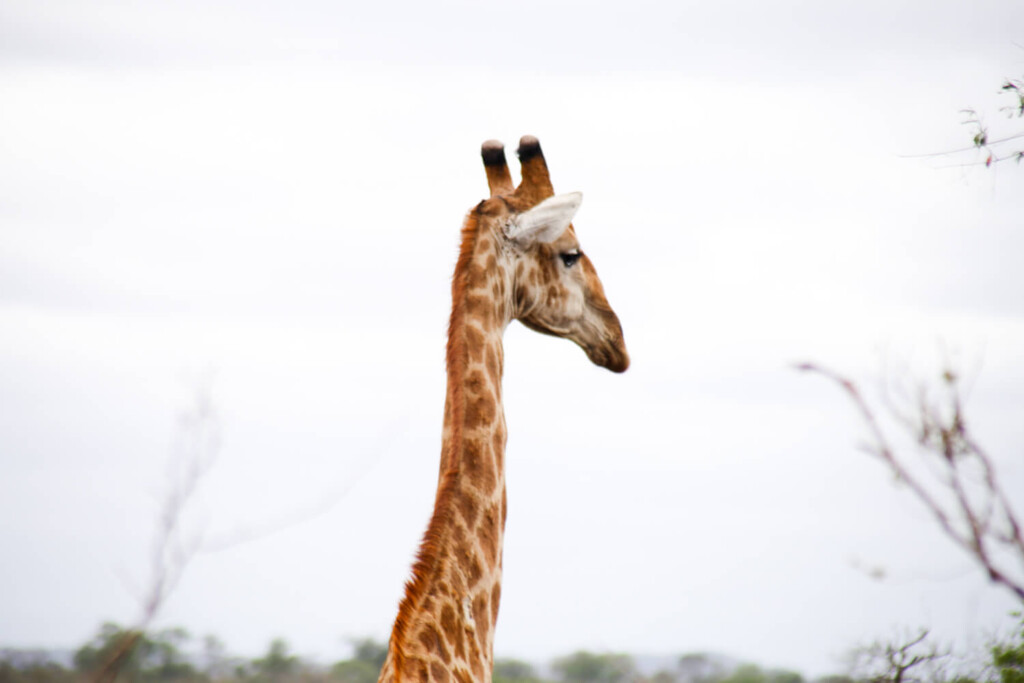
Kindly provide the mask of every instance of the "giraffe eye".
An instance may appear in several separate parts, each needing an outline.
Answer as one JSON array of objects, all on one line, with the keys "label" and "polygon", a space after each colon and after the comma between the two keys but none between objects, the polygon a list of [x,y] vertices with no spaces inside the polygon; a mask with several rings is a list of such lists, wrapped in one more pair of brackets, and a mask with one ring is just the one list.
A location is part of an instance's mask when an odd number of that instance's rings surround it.
[{"label": "giraffe eye", "polygon": [[567,268],[574,266],[581,256],[581,252],[577,249],[572,250],[567,252],[563,252],[559,254],[562,261]]}]

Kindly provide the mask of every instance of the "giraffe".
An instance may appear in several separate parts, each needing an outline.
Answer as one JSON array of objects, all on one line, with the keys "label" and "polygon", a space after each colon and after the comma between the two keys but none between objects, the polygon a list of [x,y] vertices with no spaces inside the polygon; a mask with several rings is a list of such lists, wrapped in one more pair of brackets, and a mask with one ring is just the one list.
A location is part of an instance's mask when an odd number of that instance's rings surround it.
[{"label": "giraffe", "polygon": [[481,150],[491,196],[477,204],[465,218],[452,286],[452,303],[447,342],[447,383],[439,476],[434,509],[416,559],[393,628],[378,683],[450,683],[491,682],[493,660],[493,641],[501,590],[503,536],[507,510],[504,461],[507,430],[502,404],[503,332],[513,319],[536,331],[570,339],[582,347],[592,363],[623,373],[630,364],[619,321],[608,303],[592,263],[581,250],[571,222],[582,200],[579,192],[555,196],[538,139],[524,135],[517,151],[521,165],[522,183],[514,188],[501,142],[485,141]]}]

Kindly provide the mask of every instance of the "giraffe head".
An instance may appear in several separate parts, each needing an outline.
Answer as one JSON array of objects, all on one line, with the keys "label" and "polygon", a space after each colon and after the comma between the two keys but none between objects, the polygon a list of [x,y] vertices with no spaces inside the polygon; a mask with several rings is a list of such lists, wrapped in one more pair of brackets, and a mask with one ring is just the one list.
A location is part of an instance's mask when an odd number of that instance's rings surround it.
[{"label": "giraffe head", "polygon": [[535,331],[569,339],[579,345],[593,363],[616,372],[626,371],[629,361],[619,320],[608,302],[593,264],[582,250],[571,222],[582,200],[581,193],[554,194],[539,142],[533,136],[524,136],[517,151],[521,163],[522,181],[517,189],[513,186],[501,142],[487,141],[482,145],[482,154],[492,196],[477,207],[480,216],[489,222],[510,279],[510,315]]}]

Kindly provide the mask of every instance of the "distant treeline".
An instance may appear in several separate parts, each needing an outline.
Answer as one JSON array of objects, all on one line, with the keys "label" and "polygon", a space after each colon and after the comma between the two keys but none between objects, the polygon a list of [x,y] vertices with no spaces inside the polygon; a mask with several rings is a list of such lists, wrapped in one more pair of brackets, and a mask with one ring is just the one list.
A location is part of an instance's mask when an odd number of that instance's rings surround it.
[{"label": "distant treeline", "polygon": [[[262,657],[248,659],[229,655],[221,639],[210,635],[196,640],[182,627],[139,634],[110,622],[103,624],[93,638],[76,650],[70,663],[41,651],[28,651],[0,648],[0,683],[76,683],[93,679],[96,673],[116,661],[114,681],[128,683],[375,683],[387,652],[386,645],[371,639],[354,640],[352,657],[329,665],[311,663],[294,654],[285,639],[273,639]],[[1024,617],[1014,634],[1000,642],[990,644],[982,657],[962,658],[933,644],[927,630],[889,641],[881,641],[851,649],[850,672],[816,679],[815,683],[1024,683]],[[580,651],[552,660],[543,671],[529,662],[513,659],[497,659],[493,672],[494,683],[808,683],[799,672],[769,669],[702,652],[683,655],[652,672],[649,664],[642,668],[631,655]],[[977,671],[965,669],[964,661],[973,661]]]}]

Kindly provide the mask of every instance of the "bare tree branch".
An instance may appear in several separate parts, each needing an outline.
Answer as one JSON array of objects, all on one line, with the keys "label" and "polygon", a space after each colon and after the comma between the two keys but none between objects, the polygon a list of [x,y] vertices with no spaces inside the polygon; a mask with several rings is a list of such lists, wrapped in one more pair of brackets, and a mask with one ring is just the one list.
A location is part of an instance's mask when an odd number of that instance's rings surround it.
[{"label": "bare tree branch", "polygon": [[[207,378],[195,386],[192,407],[179,416],[165,475],[166,488],[160,505],[150,560],[149,581],[140,600],[141,608],[139,617],[107,659],[92,675],[92,683],[111,683],[115,681],[169,596],[179,583],[189,563],[200,553],[217,552],[276,534],[327,513],[336,506],[369,470],[380,447],[371,450],[363,460],[358,472],[345,483],[334,486],[310,507],[254,527],[240,528],[207,540],[202,529],[187,535],[184,525],[185,516],[205,477],[216,462],[221,443],[220,420],[212,400],[211,381]],[[392,428],[381,434],[391,439],[399,430]]]},{"label": "bare tree branch", "polygon": [[220,446],[220,423],[212,402],[210,381],[200,382],[195,391],[193,407],[179,417],[175,438],[167,464],[166,490],[159,510],[153,548],[150,561],[150,577],[146,591],[141,601],[141,612],[134,626],[128,630],[107,659],[92,675],[92,683],[113,683],[168,597],[180,581],[188,564],[200,548],[199,537],[185,539],[182,525],[186,509],[196,493],[203,478],[215,462]]},{"label": "bare tree branch", "polygon": [[796,366],[801,370],[821,375],[838,385],[853,403],[871,436],[864,450],[883,461],[901,484],[906,486],[925,507],[948,537],[970,555],[986,572],[992,581],[1008,589],[1024,602],[1024,543],[1018,518],[1008,498],[999,484],[990,458],[970,434],[963,411],[958,375],[948,366],[941,375],[942,398],[936,403],[923,385],[919,390],[913,413],[907,413],[886,402],[889,415],[918,445],[935,481],[928,482],[909,466],[904,456],[895,449],[875,413],[853,381],[830,370],[809,363]]},{"label": "bare tree branch", "polygon": [[850,654],[850,670],[857,678],[872,683],[917,683],[941,679],[942,662],[951,654],[930,643],[926,642],[930,633],[928,629],[921,629],[916,636],[905,636],[889,641],[877,641],[869,645],[856,648]]}]

